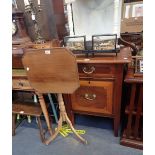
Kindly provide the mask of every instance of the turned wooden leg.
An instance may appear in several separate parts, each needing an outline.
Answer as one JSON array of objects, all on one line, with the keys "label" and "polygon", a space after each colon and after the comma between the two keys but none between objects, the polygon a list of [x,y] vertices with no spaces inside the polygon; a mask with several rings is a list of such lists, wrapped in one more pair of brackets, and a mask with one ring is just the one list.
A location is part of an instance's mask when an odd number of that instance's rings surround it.
[{"label": "turned wooden leg", "polygon": [[54,134],[52,135],[54,136],[52,136],[48,139],[45,141],[46,146],[47,145],[53,140],[54,140],[59,133],[59,132],[62,127],[62,121],[63,123],[61,115],[58,122],[58,126]]},{"label": "turned wooden leg", "polygon": [[38,93],[37,93],[39,100],[39,102],[41,106],[41,108],[43,112],[45,119],[48,129],[48,130],[50,134],[51,135],[52,135],[52,131],[50,122],[49,117],[49,116],[45,102],[42,94]]},{"label": "turned wooden leg", "polygon": [[12,114],[12,136],[15,136],[16,123],[16,114]]},{"label": "turned wooden leg", "polygon": [[57,130],[55,131],[54,135],[49,138],[49,139],[45,141],[45,145],[46,144],[48,145],[51,141],[55,139],[59,132],[62,127],[62,123],[64,122],[68,122],[67,123],[70,127],[73,132],[83,143],[87,144],[87,141],[83,138],[77,133],[68,117],[66,112],[65,107],[62,96],[62,94],[58,94],[58,100],[60,112],[60,118],[59,118]]},{"label": "turned wooden leg", "polygon": [[41,141],[44,142],[45,138],[43,130],[42,125],[40,118],[41,117],[36,117],[38,122],[38,126],[40,134]]},{"label": "turned wooden leg", "polygon": [[72,124],[67,115],[66,113],[66,121],[69,125],[74,134],[78,137],[81,141],[82,142],[85,144],[87,144],[87,141],[78,134],[74,128]]}]

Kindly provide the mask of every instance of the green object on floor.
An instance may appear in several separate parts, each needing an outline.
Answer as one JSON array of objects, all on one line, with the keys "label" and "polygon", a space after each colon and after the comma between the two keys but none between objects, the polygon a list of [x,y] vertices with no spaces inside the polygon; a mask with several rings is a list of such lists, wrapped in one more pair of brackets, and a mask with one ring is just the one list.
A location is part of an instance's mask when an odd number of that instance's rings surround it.
[{"label": "green object on floor", "polygon": [[[67,124],[63,125],[59,132],[63,137],[66,137],[70,134],[68,133],[73,133],[73,132]],[[77,130],[75,131],[79,134],[84,134],[87,132],[84,130]]]}]

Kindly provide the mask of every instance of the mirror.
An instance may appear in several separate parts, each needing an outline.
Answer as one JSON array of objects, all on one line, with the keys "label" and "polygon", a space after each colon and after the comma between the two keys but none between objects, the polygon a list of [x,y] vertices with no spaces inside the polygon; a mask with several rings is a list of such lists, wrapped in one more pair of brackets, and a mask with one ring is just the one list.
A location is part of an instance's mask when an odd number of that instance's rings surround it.
[{"label": "mirror", "polygon": [[74,35],[79,36],[84,35],[86,36],[86,40],[88,41],[92,39],[92,35],[109,34],[117,34],[118,38],[120,35],[120,26],[121,14],[122,0],[75,0],[71,2],[73,3],[68,3],[67,6],[67,10],[71,13],[68,13],[70,35]]}]

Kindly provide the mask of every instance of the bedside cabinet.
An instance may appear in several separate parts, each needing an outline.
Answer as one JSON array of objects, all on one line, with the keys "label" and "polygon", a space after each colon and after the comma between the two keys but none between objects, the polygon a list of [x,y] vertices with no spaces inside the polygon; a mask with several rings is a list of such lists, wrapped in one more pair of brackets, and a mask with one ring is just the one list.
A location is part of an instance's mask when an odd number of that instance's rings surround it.
[{"label": "bedside cabinet", "polygon": [[114,135],[118,137],[118,132],[120,121],[120,113],[121,103],[122,87],[123,77],[124,65],[130,62],[131,60],[130,48],[124,48],[122,49],[121,49],[117,56],[112,56],[114,55],[108,56],[96,56],[92,58],[77,57],[78,69],[80,81],[80,87],[71,95],[64,95],[64,98],[68,115],[73,124],[75,123],[74,120],[74,114],[81,114],[97,116],[109,117],[113,119],[114,121]]},{"label": "bedside cabinet", "polygon": [[112,114],[113,93],[113,82],[111,81],[97,81],[94,79],[96,81],[90,80],[92,81],[82,80],[80,82],[80,87],[72,96],[71,94],[72,105],[72,109],[76,111],[76,110],[81,111],[97,113],[104,114]]}]

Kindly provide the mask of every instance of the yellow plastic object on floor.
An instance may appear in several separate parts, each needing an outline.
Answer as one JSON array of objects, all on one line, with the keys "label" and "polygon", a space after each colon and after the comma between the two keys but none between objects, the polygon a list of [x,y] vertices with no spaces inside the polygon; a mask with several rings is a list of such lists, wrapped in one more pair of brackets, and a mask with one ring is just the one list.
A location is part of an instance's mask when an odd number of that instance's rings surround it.
[{"label": "yellow plastic object on floor", "polygon": [[[59,132],[63,137],[66,137],[70,134],[68,133],[73,133],[69,126],[66,124],[64,125],[63,125]],[[84,134],[87,132],[84,130],[77,130],[75,131],[79,134]]]}]

